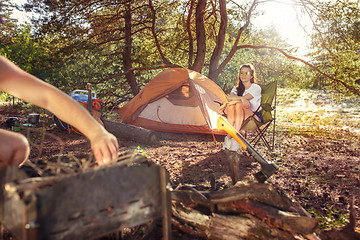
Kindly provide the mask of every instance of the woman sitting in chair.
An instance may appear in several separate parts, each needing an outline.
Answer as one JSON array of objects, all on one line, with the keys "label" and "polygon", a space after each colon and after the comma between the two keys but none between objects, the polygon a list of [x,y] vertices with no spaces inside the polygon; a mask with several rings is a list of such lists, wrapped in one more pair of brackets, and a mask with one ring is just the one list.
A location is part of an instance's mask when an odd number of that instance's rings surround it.
[{"label": "woman sitting in chair", "polygon": [[[262,122],[261,111],[261,87],[257,84],[255,69],[253,65],[249,64],[245,64],[240,67],[237,84],[232,90],[229,97],[230,102],[222,105],[219,109],[219,114],[227,107],[228,122],[235,127],[236,130],[242,134],[241,129],[244,120],[251,116],[256,115],[254,116],[257,120]],[[232,151],[237,151],[239,148],[239,144],[233,139],[228,134],[225,138],[223,149],[229,149]]]}]

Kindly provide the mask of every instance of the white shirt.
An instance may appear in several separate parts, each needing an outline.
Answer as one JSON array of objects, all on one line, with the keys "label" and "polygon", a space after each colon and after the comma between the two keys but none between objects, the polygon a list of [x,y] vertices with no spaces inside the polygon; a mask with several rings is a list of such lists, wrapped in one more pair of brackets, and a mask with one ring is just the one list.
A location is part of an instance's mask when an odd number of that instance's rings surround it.
[{"label": "white shirt", "polygon": [[[259,107],[261,104],[261,88],[258,84],[252,83],[250,87],[250,88],[245,90],[242,96],[246,96],[244,95],[249,94],[254,97],[253,98],[249,100],[248,100],[250,104],[250,110],[254,112],[258,109],[258,107],[260,111],[263,108]],[[235,86],[230,93],[234,93],[237,97],[237,89]]]}]

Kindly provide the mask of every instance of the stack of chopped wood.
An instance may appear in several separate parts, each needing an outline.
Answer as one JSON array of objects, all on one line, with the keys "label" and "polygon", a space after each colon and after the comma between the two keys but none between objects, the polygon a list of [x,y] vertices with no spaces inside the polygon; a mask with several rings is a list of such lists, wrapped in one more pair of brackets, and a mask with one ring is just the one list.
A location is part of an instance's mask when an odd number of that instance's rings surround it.
[{"label": "stack of chopped wood", "polygon": [[[118,163],[106,166],[82,169],[78,172],[64,174],[63,162],[59,161],[59,171],[50,171],[62,173],[58,175],[28,178],[24,171],[13,166],[0,170],[0,239],[2,239],[4,227],[16,239],[22,240],[45,239],[94,239],[118,232],[124,229],[159,219],[163,219],[163,235],[165,239],[169,239],[171,227],[170,222],[170,193],[167,189],[168,181],[168,175],[165,169],[160,166],[148,162],[146,158],[136,153],[123,156]],[[45,171],[39,167],[38,171]]]},{"label": "stack of chopped wood", "polygon": [[185,186],[179,187],[172,192],[172,200],[173,226],[191,235],[208,239],[242,239],[250,237],[254,239],[319,239],[314,232],[318,226],[318,220],[313,218],[299,205],[293,202],[282,192],[272,185],[264,183],[251,183],[239,182],[231,188],[218,191],[201,192],[191,187]]}]

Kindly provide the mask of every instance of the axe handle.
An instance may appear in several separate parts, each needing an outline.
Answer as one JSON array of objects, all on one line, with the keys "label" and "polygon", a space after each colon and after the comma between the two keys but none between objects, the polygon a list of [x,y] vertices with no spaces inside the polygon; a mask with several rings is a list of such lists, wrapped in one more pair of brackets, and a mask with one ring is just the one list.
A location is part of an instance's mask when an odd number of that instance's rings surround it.
[{"label": "axe handle", "polygon": [[275,164],[271,164],[256,151],[251,144],[249,144],[247,140],[232,126],[230,124],[224,117],[220,116],[218,120],[217,121],[217,129],[220,130],[224,130],[234,138],[242,147],[245,150],[252,156],[262,165],[274,165],[277,170],[278,168]]}]

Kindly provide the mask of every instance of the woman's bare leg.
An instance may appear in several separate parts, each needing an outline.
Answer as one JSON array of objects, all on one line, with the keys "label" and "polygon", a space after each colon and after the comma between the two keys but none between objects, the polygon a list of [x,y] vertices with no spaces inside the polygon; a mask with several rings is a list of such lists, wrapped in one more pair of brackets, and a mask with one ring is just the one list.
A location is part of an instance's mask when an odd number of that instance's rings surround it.
[{"label": "woman's bare leg", "polygon": [[30,149],[29,144],[26,137],[21,134],[13,132],[0,129],[0,170],[10,165],[19,165],[28,159],[30,153]]},{"label": "woman's bare leg", "polygon": [[242,125],[244,118],[244,113],[243,104],[241,103],[237,103],[235,106],[235,114],[236,112],[235,117],[235,124],[234,126],[237,131],[240,131],[240,129]]},{"label": "woman's bare leg", "polygon": [[244,106],[242,103],[237,103],[235,106],[235,115],[234,126],[236,130],[240,132],[241,130],[242,125],[244,120],[245,120],[249,117],[253,115],[253,112],[249,109],[245,107]]},{"label": "woman's bare leg", "polygon": [[[231,126],[234,126],[236,113],[235,110],[235,104],[228,106],[227,119]],[[231,136],[228,134],[227,136],[230,138]]]}]

